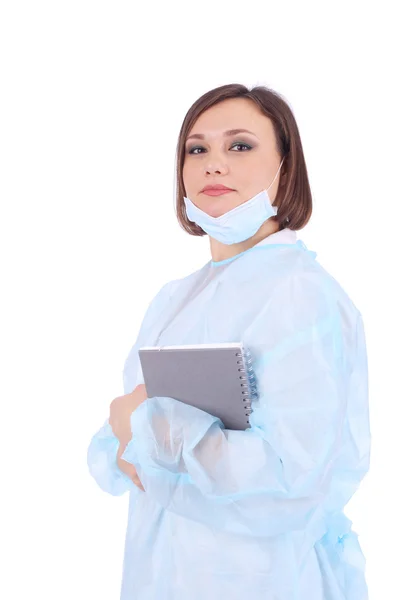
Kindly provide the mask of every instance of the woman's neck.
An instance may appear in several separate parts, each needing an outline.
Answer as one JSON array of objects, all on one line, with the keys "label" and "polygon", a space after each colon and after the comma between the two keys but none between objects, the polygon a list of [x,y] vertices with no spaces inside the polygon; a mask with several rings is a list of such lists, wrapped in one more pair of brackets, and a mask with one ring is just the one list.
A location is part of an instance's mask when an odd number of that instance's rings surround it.
[{"label": "woman's neck", "polygon": [[210,249],[213,262],[218,262],[235,256],[254,246],[270,235],[279,231],[279,223],[269,218],[252,237],[242,242],[230,245],[226,245],[211,237],[209,237],[210,243]]}]

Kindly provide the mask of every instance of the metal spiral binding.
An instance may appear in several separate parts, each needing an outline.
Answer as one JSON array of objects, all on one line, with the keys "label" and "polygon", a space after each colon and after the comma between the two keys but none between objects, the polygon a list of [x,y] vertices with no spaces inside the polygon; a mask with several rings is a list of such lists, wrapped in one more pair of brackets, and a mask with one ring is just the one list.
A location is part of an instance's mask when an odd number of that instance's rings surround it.
[{"label": "metal spiral binding", "polygon": [[[246,410],[250,409],[250,411],[245,413],[248,418],[253,411],[251,407],[251,402],[253,401],[258,399],[258,395],[254,370],[252,364],[252,358],[248,349],[244,349],[243,353],[236,353],[236,355],[241,360],[237,360],[237,364],[245,368],[239,368],[238,371],[245,373],[245,376],[240,376],[240,379],[246,381],[240,385],[246,389],[242,392],[243,398],[243,402],[250,402],[250,404],[243,406]],[[248,419],[246,423],[250,423]]]}]

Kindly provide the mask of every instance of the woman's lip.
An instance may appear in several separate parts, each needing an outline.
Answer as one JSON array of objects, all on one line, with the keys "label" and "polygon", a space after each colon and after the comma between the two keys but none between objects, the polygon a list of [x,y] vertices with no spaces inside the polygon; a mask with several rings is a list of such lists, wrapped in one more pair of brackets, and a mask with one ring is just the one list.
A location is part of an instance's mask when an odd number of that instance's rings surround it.
[{"label": "woman's lip", "polygon": [[235,190],[225,189],[207,189],[209,190],[205,190],[201,193],[203,193],[210,196],[217,196],[228,193],[229,193]]}]

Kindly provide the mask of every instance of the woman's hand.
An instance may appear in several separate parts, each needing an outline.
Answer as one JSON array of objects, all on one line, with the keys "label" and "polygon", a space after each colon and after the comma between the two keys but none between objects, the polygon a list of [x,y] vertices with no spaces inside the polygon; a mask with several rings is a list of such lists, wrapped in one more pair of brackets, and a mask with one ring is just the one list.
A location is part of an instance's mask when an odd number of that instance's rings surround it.
[{"label": "woman's hand", "polygon": [[126,461],[122,460],[121,457],[128,443],[132,437],[130,422],[131,415],[147,398],[147,392],[144,384],[139,384],[131,393],[115,398],[110,405],[110,412],[109,423],[115,436],[117,437],[120,443],[117,455],[117,465],[124,473],[128,475],[137,486],[144,491],[144,489],[140,481],[134,466]]},{"label": "woman's hand", "polygon": [[137,474],[136,468],[133,464],[129,463],[121,458],[121,457],[125,450],[126,445],[120,445],[117,454],[117,464],[118,468],[126,474],[133,482],[133,483],[143,491],[145,490]]},{"label": "woman's hand", "polygon": [[110,405],[110,411],[109,422],[114,434],[119,440],[121,444],[127,444],[130,440],[132,436],[130,420],[132,414],[147,398],[147,392],[144,384],[139,384],[131,393],[115,398]]}]

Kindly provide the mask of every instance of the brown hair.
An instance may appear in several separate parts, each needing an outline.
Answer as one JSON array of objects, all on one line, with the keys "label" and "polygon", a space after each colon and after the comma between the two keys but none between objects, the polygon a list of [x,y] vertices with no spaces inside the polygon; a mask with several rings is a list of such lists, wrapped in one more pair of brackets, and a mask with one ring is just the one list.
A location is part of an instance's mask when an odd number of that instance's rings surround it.
[{"label": "brown hair", "polygon": [[[281,158],[285,157],[281,170],[281,176],[278,190],[274,203],[278,209],[278,214],[270,219],[279,222],[279,230],[286,228],[294,230],[299,230],[307,224],[311,216],[312,210],[312,197],[300,135],[292,110],[282,96],[273,90],[263,86],[257,86],[250,89],[241,84],[228,84],[210,90],[197,99],[187,112],[181,127],[178,140],[176,156],[176,207],[178,220],[182,228],[191,235],[198,236],[206,235],[204,230],[187,218],[185,205],[183,198],[186,194],[182,174],[185,157],[185,144],[187,136],[199,116],[210,107],[229,98],[249,98],[257,104],[264,115],[271,119],[273,125],[277,143],[277,148]],[[286,173],[286,181],[282,185],[281,178]]]}]

